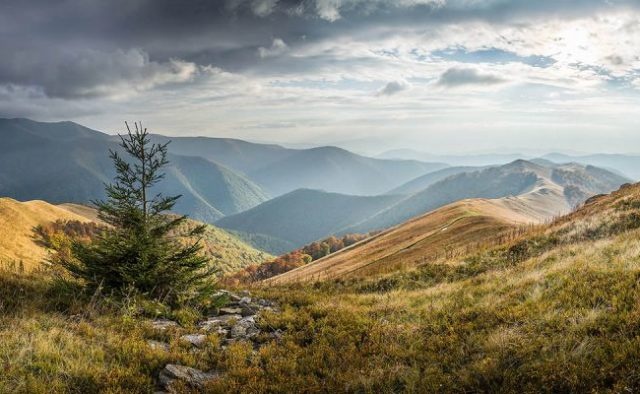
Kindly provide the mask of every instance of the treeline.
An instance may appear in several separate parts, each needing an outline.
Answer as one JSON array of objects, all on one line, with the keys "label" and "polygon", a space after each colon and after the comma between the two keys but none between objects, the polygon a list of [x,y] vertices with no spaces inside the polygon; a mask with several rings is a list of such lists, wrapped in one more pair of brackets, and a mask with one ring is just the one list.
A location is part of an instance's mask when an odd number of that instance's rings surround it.
[{"label": "treeline", "polygon": [[379,233],[379,231],[363,234],[348,234],[341,237],[332,236],[322,240],[314,242],[303,247],[278,257],[271,261],[255,265],[251,265],[238,272],[237,272],[222,279],[225,284],[232,285],[246,284],[260,281],[289,271],[302,266],[343,249],[363,240]]}]

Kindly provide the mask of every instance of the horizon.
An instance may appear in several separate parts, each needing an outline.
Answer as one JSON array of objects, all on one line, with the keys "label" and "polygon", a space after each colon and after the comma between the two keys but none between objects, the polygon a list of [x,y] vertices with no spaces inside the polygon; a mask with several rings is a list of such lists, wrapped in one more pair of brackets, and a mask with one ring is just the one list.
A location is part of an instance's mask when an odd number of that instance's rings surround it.
[{"label": "horizon", "polygon": [[349,0],[230,0],[208,4],[138,1],[126,3],[74,2],[7,2],[0,6],[0,47],[6,55],[0,61],[0,117],[23,117],[44,121],[71,120],[97,130],[120,130],[123,119],[142,119],[156,133],[178,136],[199,135],[298,146],[335,146],[370,155],[400,149],[457,154],[487,151],[520,151],[523,147],[539,152],[629,153],[629,146],[640,145],[639,121],[635,115],[640,101],[640,58],[635,52],[640,43],[640,5],[632,0],[555,2],[416,0],[402,2]]}]

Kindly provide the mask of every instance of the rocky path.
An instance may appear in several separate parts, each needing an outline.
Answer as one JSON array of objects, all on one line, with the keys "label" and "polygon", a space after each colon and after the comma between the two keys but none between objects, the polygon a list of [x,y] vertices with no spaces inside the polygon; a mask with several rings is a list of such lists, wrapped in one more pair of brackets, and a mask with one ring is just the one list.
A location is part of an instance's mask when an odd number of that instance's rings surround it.
[{"label": "rocky path", "polygon": [[[221,349],[225,349],[229,344],[240,341],[251,343],[255,350],[262,344],[256,340],[260,334],[267,334],[276,340],[280,339],[283,333],[279,330],[269,330],[265,332],[258,324],[261,312],[266,311],[278,312],[278,307],[273,302],[262,299],[253,300],[247,291],[237,294],[222,289],[214,297],[227,297],[230,301],[216,313],[199,322],[196,331],[180,336],[181,341],[191,344],[196,349],[205,346],[208,334],[216,333],[222,338]],[[203,387],[207,382],[217,378],[221,375],[218,371],[203,371],[182,365],[167,364],[160,373],[158,379],[160,391],[156,393],[172,392],[172,385],[177,381],[181,381],[196,389]],[[180,327],[178,323],[167,319],[157,319],[150,322],[152,327],[156,330],[166,330]],[[151,340],[147,342],[151,348],[169,350],[169,343]]]}]

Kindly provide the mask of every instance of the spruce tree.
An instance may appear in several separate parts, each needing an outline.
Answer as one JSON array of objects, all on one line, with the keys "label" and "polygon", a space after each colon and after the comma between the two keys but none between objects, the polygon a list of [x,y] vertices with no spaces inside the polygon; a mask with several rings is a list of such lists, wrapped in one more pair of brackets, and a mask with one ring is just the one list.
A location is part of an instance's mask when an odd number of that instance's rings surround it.
[{"label": "spruce tree", "polygon": [[[207,258],[201,255],[200,240],[185,245],[168,234],[186,220],[186,216],[167,215],[181,196],[166,196],[152,193],[153,188],[165,177],[161,170],[169,163],[167,158],[168,144],[152,144],[147,129],[136,123],[133,132],[126,122],[127,135],[120,135],[120,146],[130,157],[128,161],[116,151],[109,150],[117,174],[114,183],[105,185],[106,199],[94,202],[99,212],[99,218],[110,226],[91,243],[73,242],[71,258],[60,263],[73,275],[84,280],[91,287],[100,286],[106,290],[135,290],[149,296],[175,302],[191,298],[209,290],[213,271]],[[203,233],[204,226],[200,226],[186,235],[193,236]]]}]

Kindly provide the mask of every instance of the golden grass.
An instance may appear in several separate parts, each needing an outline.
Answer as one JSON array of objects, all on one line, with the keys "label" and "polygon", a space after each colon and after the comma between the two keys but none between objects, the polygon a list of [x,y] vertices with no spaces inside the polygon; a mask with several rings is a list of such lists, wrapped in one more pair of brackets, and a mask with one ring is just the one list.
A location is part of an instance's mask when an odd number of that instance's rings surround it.
[{"label": "golden grass", "polygon": [[317,261],[268,280],[268,283],[279,284],[332,279],[350,277],[362,277],[391,272],[434,261],[450,259],[454,256],[466,253],[489,241],[517,230],[519,226],[539,222],[539,217],[523,208],[518,202],[512,199],[500,199],[494,200],[472,199],[451,204],[421,216]]},{"label": "golden grass", "polygon": [[82,222],[89,222],[90,220],[83,216],[42,201],[19,202],[8,198],[0,198],[0,262],[22,262],[26,270],[30,270],[39,266],[48,257],[48,251],[36,242],[33,231],[36,226],[43,225],[59,220],[76,220]]}]

